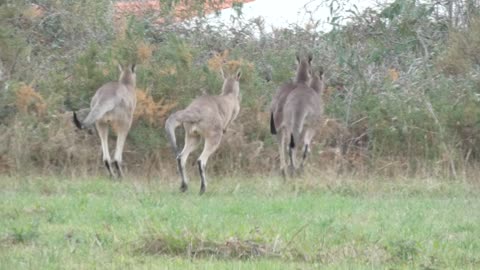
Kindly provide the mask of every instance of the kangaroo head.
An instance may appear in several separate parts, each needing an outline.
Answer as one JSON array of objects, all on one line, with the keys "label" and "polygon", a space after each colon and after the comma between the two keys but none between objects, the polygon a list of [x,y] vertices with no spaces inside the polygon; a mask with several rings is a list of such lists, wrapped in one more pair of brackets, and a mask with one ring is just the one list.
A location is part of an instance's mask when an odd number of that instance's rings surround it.
[{"label": "kangaroo head", "polygon": [[318,68],[320,69],[316,71],[312,70],[310,72],[311,77],[310,86],[313,89],[318,93],[320,94],[323,92],[325,85],[324,86],[323,75],[323,70],[322,68]]},{"label": "kangaroo head", "polygon": [[297,53],[296,58],[297,62],[297,66],[296,83],[307,83],[309,80],[311,67],[311,63],[313,58],[311,54],[310,55],[309,53],[307,57],[301,58]]},{"label": "kangaroo head", "polygon": [[239,90],[240,92],[239,83],[242,74],[240,69],[239,68],[235,74],[236,75],[231,75],[225,76],[225,75],[222,68],[221,70],[221,74],[224,80],[224,81],[222,89],[222,94],[229,94],[233,93],[236,97],[239,97]]},{"label": "kangaroo head", "polygon": [[122,66],[120,63],[118,66],[120,73],[119,82],[126,85],[131,85],[135,87],[136,83],[136,73],[135,75],[136,65],[134,64],[130,64],[126,66]]}]

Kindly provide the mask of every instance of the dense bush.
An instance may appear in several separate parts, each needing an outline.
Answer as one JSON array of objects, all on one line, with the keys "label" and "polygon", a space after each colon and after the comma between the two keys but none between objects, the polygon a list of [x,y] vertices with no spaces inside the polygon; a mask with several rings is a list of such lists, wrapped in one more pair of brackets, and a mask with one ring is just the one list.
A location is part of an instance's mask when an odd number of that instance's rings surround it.
[{"label": "dense bush", "polygon": [[465,6],[452,0],[444,6],[434,1],[415,2],[399,0],[361,12],[354,10],[337,14],[338,9],[332,9],[332,30],[326,34],[316,29],[316,20],[303,27],[296,25],[266,33],[262,19],[247,21],[238,14],[229,25],[211,24],[208,19],[200,17],[185,24],[158,20],[160,15],[148,12],[141,16],[115,16],[112,1],[27,1],[7,1],[0,2],[0,171],[17,171],[26,168],[48,172],[74,173],[100,167],[99,140],[94,136],[75,130],[69,121],[72,110],[88,108],[90,99],[98,87],[108,81],[117,79],[119,62],[138,62],[137,83],[138,103],[134,125],[128,139],[125,160],[129,169],[136,172],[174,171],[174,161],[165,140],[163,122],[171,111],[184,107],[197,95],[219,93],[222,84],[218,71],[222,64],[229,73],[240,67],[244,75],[241,82],[242,106],[240,117],[226,135],[226,141],[212,160],[212,170],[218,173],[246,172],[261,173],[273,171],[277,165],[276,144],[268,129],[268,106],[276,86],[293,76],[295,53],[299,51],[313,51],[316,66],[323,66],[329,86],[324,94],[328,121],[321,127],[311,164],[312,169],[339,162],[348,171],[379,173],[445,173],[456,174],[477,162],[480,157],[480,76],[479,69],[480,25],[475,6]]}]

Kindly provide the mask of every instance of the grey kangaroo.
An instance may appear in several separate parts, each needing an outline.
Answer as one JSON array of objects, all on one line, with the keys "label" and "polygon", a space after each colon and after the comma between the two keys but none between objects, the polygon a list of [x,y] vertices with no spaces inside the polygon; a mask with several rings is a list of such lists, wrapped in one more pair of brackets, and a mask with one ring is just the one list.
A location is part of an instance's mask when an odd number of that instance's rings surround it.
[{"label": "grey kangaroo", "polygon": [[[298,66],[297,70],[296,81],[289,87],[280,87],[272,103],[271,120],[270,126],[272,134],[277,134],[279,141],[280,165],[280,169],[284,178],[287,177],[285,153],[288,150],[290,161],[290,170],[292,175],[295,173],[296,167],[295,153],[296,145],[302,141],[304,146],[303,157],[301,167],[303,167],[308,152],[310,151],[309,146],[314,135],[316,128],[320,125],[323,112],[323,106],[319,93],[323,87],[323,81],[319,78],[314,78],[310,85],[311,65],[312,57],[310,56],[306,59],[300,59],[297,55],[297,60]],[[310,86],[314,86],[318,89],[316,91]]]},{"label": "grey kangaroo", "polygon": [[119,65],[120,76],[118,82],[110,82],[105,84],[98,89],[91,101],[91,111],[83,121],[79,120],[76,113],[73,114],[73,119],[76,126],[81,129],[95,124],[98,133],[101,140],[101,144],[103,156],[103,161],[111,177],[115,177],[109,152],[108,140],[109,123],[117,133],[117,142],[113,162],[120,178],[124,175],[121,167],[122,161],[122,154],[126,138],[131,126],[136,103],[136,98],[135,87],[136,83],[135,64],[126,66]]},{"label": "grey kangaroo", "polygon": [[299,54],[296,55],[297,67],[295,81],[291,82],[287,82],[280,86],[277,90],[272,100],[270,109],[271,114],[270,121],[270,129],[272,134],[277,135],[277,127],[281,126],[283,119],[283,111],[284,105],[288,95],[295,89],[298,87],[306,86],[308,84],[310,71],[311,67],[312,56],[310,54],[307,59],[303,59],[301,60]]},{"label": "grey kangaroo", "polygon": [[[180,191],[185,192],[188,188],[188,181],[185,170],[185,167],[189,154],[198,147],[202,137],[205,142],[203,150],[197,161],[201,182],[200,195],[206,191],[206,184],[205,170],[208,159],[219,147],[223,134],[227,128],[238,115],[240,109],[239,90],[239,81],[241,77],[241,72],[239,69],[235,75],[225,77],[223,70],[221,73],[224,80],[221,95],[211,96],[202,96],[195,99],[186,109],[178,111],[169,116],[165,123],[165,127],[169,141],[176,155],[178,170],[181,177],[181,184]],[[175,129],[182,124],[185,131],[185,141],[183,150],[179,153],[177,147],[175,133]]]},{"label": "grey kangaroo", "polygon": [[[310,150],[311,142],[318,129],[323,124],[322,120],[324,111],[324,106],[322,96],[325,86],[323,78],[323,70],[319,69],[317,72],[312,71],[311,74],[310,88],[314,90],[314,92],[310,91],[306,91],[302,94],[296,93],[292,98],[287,101],[285,111],[291,114],[292,108],[289,106],[297,106],[297,108],[301,108],[301,111],[296,110],[293,114],[297,114],[292,118],[288,118],[294,121],[289,123],[293,128],[293,140],[295,141],[290,143],[290,147],[294,148],[296,143],[300,141],[303,143],[303,148],[302,161],[299,168],[303,170],[305,161]],[[290,153],[290,157],[293,168],[295,168],[294,162],[295,158],[295,154],[294,149],[291,149]]]}]

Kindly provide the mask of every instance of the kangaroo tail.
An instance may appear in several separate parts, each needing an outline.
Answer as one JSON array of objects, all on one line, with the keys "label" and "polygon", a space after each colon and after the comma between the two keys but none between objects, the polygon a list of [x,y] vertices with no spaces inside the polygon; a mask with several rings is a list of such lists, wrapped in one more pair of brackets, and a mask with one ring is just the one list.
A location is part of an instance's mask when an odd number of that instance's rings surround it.
[{"label": "kangaroo tail", "polygon": [[114,106],[110,106],[106,105],[108,106],[96,106],[92,109],[84,120],[82,124],[84,126],[89,126],[93,124],[104,115],[104,114],[114,108],[112,107]]},{"label": "kangaroo tail", "polygon": [[292,133],[290,139],[290,145],[289,143],[290,148],[295,148],[295,141],[294,136]]},{"label": "kangaroo tail", "polygon": [[307,112],[303,111],[300,111],[302,112],[296,114],[294,118],[294,120],[292,132],[290,138],[290,148],[294,148],[296,144],[300,138],[300,134],[302,133],[303,128],[305,119],[307,115]]},{"label": "kangaroo tail", "polygon": [[78,129],[82,129],[83,128],[82,125],[81,121],[79,120],[75,111],[73,113],[73,121],[75,125]]},{"label": "kangaroo tail", "polygon": [[165,127],[167,135],[167,137],[172,148],[176,156],[177,154],[178,156],[178,151],[177,147],[175,133],[175,129],[182,123],[176,118],[178,118],[179,112],[175,112],[168,117],[165,123]]},{"label": "kangaroo tail", "polygon": [[168,139],[171,146],[175,154],[177,155],[179,154],[176,142],[175,131],[176,128],[183,123],[195,123],[201,121],[201,117],[196,112],[192,111],[185,110],[181,110],[174,113],[168,117],[165,123],[165,127]]},{"label": "kangaroo tail", "polygon": [[115,102],[113,100],[111,101],[106,102],[98,104],[97,104],[91,109],[86,118],[82,121],[79,120],[76,114],[76,112],[74,112],[74,118],[73,120],[76,126],[81,129],[88,127],[92,125],[99,119],[105,115],[108,111],[112,110],[115,106]]},{"label": "kangaroo tail", "polygon": [[273,112],[271,112],[270,123],[270,128],[271,134],[275,135],[276,133],[277,135],[277,131],[275,127],[274,116]]}]

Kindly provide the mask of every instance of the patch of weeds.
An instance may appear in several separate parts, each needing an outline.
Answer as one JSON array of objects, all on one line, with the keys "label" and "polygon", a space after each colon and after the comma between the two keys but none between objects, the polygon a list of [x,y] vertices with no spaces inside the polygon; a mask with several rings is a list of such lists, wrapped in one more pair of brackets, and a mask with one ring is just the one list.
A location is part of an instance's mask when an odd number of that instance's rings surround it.
[{"label": "patch of weeds", "polygon": [[213,257],[219,259],[244,259],[280,257],[280,249],[276,249],[276,245],[270,245],[259,241],[249,240],[243,240],[236,238],[230,238],[225,241],[220,242],[204,240],[199,238],[186,239],[171,237],[156,236],[143,239],[140,244],[137,244],[135,251],[140,254],[157,255],[183,256],[191,258],[196,258]]},{"label": "patch of weeds", "polygon": [[94,236],[93,241],[97,246],[102,248],[105,246],[109,246],[113,243],[113,239],[111,236],[101,233],[96,233]]},{"label": "patch of weeds", "polygon": [[49,210],[46,216],[48,224],[49,223],[57,223],[61,224],[65,223],[66,219],[65,218],[60,212],[55,210],[51,210],[50,212]]},{"label": "patch of weeds", "polygon": [[4,240],[3,242],[7,242],[13,244],[22,244],[33,241],[35,239],[39,236],[38,227],[38,223],[34,222],[32,222],[32,223],[17,227],[12,228],[10,233],[8,235]]},{"label": "patch of weeds", "polygon": [[135,249],[137,253],[152,255],[159,255],[164,254],[175,255],[186,254],[186,247],[188,244],[176,238],[153,237],[150,239],[146,238],[141,241],[144,242]]},{"label": "patch of weeds", "polygon": [[361,191],[357,188],[354,187],[350,185],[337,185],[335,186],[327,186],[331,193],[340,195],[344,197],[358,197],[362,195]]},{"label": "patch of weeds", "polygon": [[30,214],[40,214],[45,212],[46,210],[45,208],[40,206],[41,205],[35,205],[31,207],[24,207],[23,210],[25,213]]},{"label": "patch of weeds", "polygon": [[39,186],[40,195],[41,194],[47,196],[51,196],[56,195],[58,191],[56,187],[49,184],[43,183]]},{"label": "patch of weeds", "polygon": [[2,213],[0,213],[0,218],[2,218],[4,220],[9,220],[7,219],[15,220],[19,218],[21,214],[19,210],[17,209],[13,209],[9,211],[5,211]]},{"label": "patch of weeds", "polygon": [[444,269],[445,267],[445,265],[441,264],[438,259],[434,256],[429,256],[427,259],[427,261],[421,264],[420,265],[420,269],[427,270]]},{"label": "patch of weeds", "polygon": [[156,207],[160,204],[150,196],[138,196],[138,200],[144,208],[145,207]]},{"label": "patch of weeds", "polygon": [[454,226],[452,231],[457,233],[470,232],[474,232],[476,228],[476,225],[472,223],[467,223],[463,224],[458,224]]},{"label": "patch of weeds", "polygon": [[407,262],[412,261],[418,256],[419,252],[418,244],[416,241],[410,240],[397,240],[399,241],[394,241],[390,242],[386,248],[387,250],[391,255],[392,259],[397,260],[403,262]]},{"label": "patch of weeds", "polygon": [[378,245],[372,244],[367,244],[359,245],[358,243],[352,242],[332,248],[329,248],[320,250],[316,256],[316,260],[322,263],[328,264],[332,264],[340,261],[357,260],[366,261],[370,263],[380,264],[384,263],[390,259],[390,256],[386,250],[382,247]]}]

